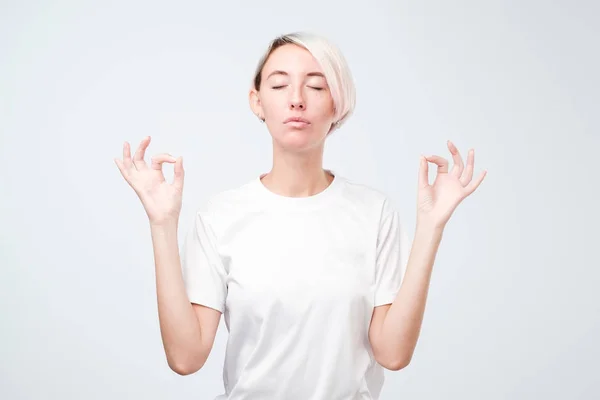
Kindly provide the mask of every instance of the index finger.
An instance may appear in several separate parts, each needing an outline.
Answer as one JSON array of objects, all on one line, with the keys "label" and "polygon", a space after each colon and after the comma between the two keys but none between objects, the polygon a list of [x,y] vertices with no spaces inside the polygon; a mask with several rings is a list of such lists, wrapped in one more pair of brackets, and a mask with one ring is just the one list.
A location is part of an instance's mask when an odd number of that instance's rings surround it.
[{"label": "index finger", "polygon": [[464,169],[464,165],[463,160],[458,149],[454,144],[453,142],[449,141],[448,142],[448,147],[452,155],[454,163],[451,173],[457,177],[461,176]]},{"label": "index finger", "polygon": [[136,151],[134,157],[134,162],[139,162],[144,160],[145,155],[145,151],[148,147],[151,140],[150,136],[146,136],[140,143],[137,150]]}]

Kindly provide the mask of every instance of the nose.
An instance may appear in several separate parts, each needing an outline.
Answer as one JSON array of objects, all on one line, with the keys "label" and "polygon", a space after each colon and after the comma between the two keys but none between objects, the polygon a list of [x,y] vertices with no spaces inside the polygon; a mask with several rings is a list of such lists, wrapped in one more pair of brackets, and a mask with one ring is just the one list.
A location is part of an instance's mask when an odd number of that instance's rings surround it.
[{"label": "nose", "polygon": [[297,89],[292,92],[292,93],[290,97],[289,104],[289,108],[292,110],[304,110],[306,106],[302,94],[301,89]]},{"label": "nose", "polygon": [[295,110],[303,110],[305,109],[305,105],[303,101],[299,100],[297,101],[291,101],[290,104],[290,109]]}]

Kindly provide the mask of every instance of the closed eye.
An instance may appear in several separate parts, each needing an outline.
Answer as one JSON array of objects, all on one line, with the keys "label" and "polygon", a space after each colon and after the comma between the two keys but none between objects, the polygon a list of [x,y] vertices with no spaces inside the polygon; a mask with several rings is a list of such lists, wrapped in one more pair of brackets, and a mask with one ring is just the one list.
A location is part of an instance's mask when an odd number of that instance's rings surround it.
[{"label": "closed eye", "polygon": [[[309,88],[320,91],[325,89],[323,87],[319,87],[309,86]],[[287,85],[280,85],[278,86],[273,86],[272,89],[276,89],[275,90],[284,88]]]}]

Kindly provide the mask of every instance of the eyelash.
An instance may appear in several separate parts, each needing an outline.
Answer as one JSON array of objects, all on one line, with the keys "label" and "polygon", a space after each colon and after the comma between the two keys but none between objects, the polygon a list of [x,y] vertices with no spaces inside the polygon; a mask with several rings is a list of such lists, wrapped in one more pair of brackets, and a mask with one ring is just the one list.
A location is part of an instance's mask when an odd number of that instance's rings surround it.
[{"label": "eyelash", "polygon": [[[324,88],[318,87],[314,87],[308,86],[311,88],[318,91],[324,90]],[[273,89],[280,89],[286,86],[284,85],[280,86],[275,86],[271,88]]]}]

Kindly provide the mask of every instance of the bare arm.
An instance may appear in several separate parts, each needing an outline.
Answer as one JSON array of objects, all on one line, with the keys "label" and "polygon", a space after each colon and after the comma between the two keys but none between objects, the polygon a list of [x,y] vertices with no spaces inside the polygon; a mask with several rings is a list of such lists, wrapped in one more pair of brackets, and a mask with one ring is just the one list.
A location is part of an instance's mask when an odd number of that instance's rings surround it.
[{"label": "bare arm", "polygon": [[[444,228],[457,206],[477,189],[487,174],[485,170],[473,181],[474,161],[474,150],[469,151],[466,169],[458,150],[452,142],[448,140],[447,145],[453,157],[454,166],[450,172],[446,158],[438,156],[421,157],[421,163],[419,171],[419,179],[417,225],[414,241],[407,264],[407,270],[399,291],[392,304],[379,307],[374,310],[371,328],[369,334],[376,357],[380,363],[390,369],[397,370],[406,367],[412,358],[421,329],[434,262],[443,234]],[[428,162],[435,163],[438,167],[434,184],[430,185],[428,179]]]},{"label": "bare arm", "polygon": [[156,225],[151,224],[151,232],[155,262],[158,310],[161,335],[169,367],[178,374],[185,375],[196,372],[203,366],[211,351],[221,315],[219,311],[206,307],[190,303],[185,288],[181,268],[181,263],[177,238],[177,222],[170,222]]},{"label": "bare arm", "polygon": [[416,231],[415,238],[408,262],[407,269],[402,285],[393,304],[376,307],[373,313],[369,334],[375,356],[378,362],[386,368],[394,371],[404,368],[410,363],[420,334],[427,298],[434,261],[443,233],[441,229],[426,227],[419,227]]},{"label": "bare arm", "polygon": [[[174,157],[166,152],[152,156],[150,166],[143,160],[151,139],[149,135],[142,140],[133,158],[129,142],[123,142],[123,158],[114,160],[123,177],[139,197],[149,218],[155,263],[157,297],[160,329],[168,364],[172,370],[182,375],[194,373],[203,366],[211,350],[221,314],[218,310],[190,303],[185,287],[177,237],[177,232],[184,182],[183,157]],[[174,163],[174,178],[172,183],[167,182],[162,171],[163,163]]]}]

